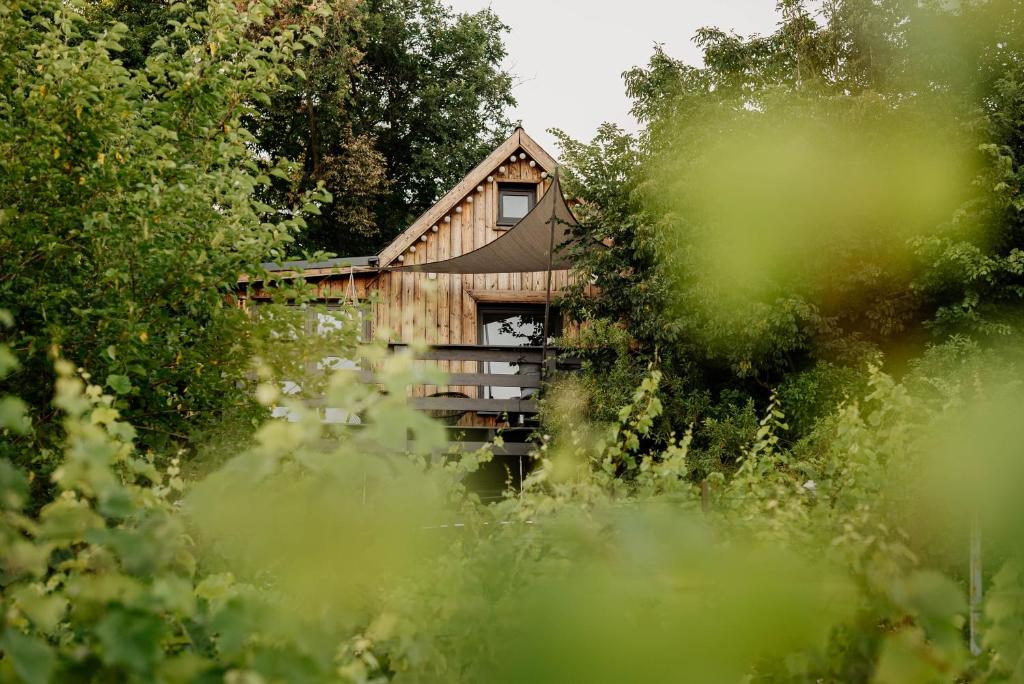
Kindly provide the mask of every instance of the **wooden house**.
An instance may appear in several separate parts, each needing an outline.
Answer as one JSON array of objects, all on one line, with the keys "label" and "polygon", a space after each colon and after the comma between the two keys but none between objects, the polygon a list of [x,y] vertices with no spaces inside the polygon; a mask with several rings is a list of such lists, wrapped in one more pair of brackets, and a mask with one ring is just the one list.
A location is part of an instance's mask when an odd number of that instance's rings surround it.
[{"label": "wooden house", "polygon": [[[540,364],[545,346],[542,333],[546,300],[555,302],[571,277],[568,264],[555,243],[565,237],[564,225],[575,224],[555,179],[556,161],[520,127],[457,184],[375,256],[340,258],[318,263],[292,262],[265,265],[279,279],[301,275],[314,284],[320,301],[330,304],[353,298],[367,304],[369,314],[364,322],[364,337],[387,340],[395,349],[414,341],[425,341],[431,350],[421,356],[452,374],[449,387],[411,387],[412,401],[425,410],[458,414],[458,425],[494,427],[524,422],[536,409]],[[258,300],[262,294],[258,283],[247,283],[240,295]],[[555,308],[548,337],[559,333],[561,318]]]}]

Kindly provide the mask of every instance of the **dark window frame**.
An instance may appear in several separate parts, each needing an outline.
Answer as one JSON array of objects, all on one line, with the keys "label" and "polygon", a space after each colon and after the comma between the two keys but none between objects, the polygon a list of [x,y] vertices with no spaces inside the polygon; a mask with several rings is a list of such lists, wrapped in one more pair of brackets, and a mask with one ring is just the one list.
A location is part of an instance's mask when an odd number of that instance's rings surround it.
[{"label": "dark window frame", "polygon": [[[531,304],[509,302],[511,303],[477,303],[477,336],[480,346],[496,346],[490,342],[484,343],[485,327],[488,323],[493,322],[493,317],[506,317],[527,315],[536,316],[542,323],[543,319],[544,304]],[[560,308],[552,304],[550,312],[551,334],[548,339],[556,338],[563,333],[563,320]],[[483,386],[484,398],[495,398],[496,389],[503,395],[509,392],[509,388],[504,387],[498,388]],[[540,374],[540,364],[524,363],[520,364],[512,363],[507,365]],[[496,362],[481,362],[481,372],[488,373],[494,372],[495,366],[503,366],[507,364]],[[536,390],[519,388],[521,398],[532,397]],[[491,412],[477,412],[483,415],[491,415]],[[502,396],[496,398],[516,398]]]},{"label": "dark window frame", "polygon": [[522,217],[511,217],[503,215],[503,209],[504,205],[503,200],[505,196],[523,196],[527,198],[528,202],[527,215],[536,205],[537,184],[523,183],[498,183],[498,189],[497,216],[496,225],[500,228],[507,228],[513,226],[520,221]]},{"label": "dark window frame", "polygon": [[[535,315],[542,320],[544,304],[509,302],[511,303],[477,303],[477,340],[483,340],[484,334],[484,327],[487,323],[486,319],[493,315]],[[563,319],[560,307],[552,302],[550,313],[550,323],[553,334],[549,334],[549,339],[556,338],[563,334]],[[481,346],[491,346],[482,342]]]}]

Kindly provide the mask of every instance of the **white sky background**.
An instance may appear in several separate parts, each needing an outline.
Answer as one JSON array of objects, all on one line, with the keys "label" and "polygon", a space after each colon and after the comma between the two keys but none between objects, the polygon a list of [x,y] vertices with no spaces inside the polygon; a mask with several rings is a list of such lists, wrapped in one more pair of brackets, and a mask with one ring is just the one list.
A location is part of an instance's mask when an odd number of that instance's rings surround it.
[{"label": "white sky background", "polygon": [[511,113],[512,120],[521,119],[527,132],[556,157],[559,152],[547,128],[561,128],[575,138],[590,141],[600,123],[610,120],[633,132],[638,126],[628,112],[630,102],[626,97],[621,73],[634,66],[646,64],[656,43],[663,43],[668,53],[691,64],[700,63],[700,52],[691,40],[697,28],[713,26],[747,35],[772,33],[777,23],[776,0],[630,0],[621,4],[603,0],[445,0],[457,11],[473,11],[491,7],[511,30],[505,37],[509,55],[504,66],[515,76],[514,94],[519,104]]}]

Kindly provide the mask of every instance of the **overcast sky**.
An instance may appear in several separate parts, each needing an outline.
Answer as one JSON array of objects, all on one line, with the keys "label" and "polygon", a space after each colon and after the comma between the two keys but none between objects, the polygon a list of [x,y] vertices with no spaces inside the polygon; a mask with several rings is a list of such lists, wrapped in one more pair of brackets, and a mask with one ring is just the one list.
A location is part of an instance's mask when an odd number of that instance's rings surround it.
[{"label": "overcast sky", "polygon": [[577,139],[589,140],[603,121],[613,121],[632,131],[637,125],[628,114],[629,102],[625,96],[621,73],[630,67],[647,63],[655,43],[663,43],[670,55],[696,65],[701,57],[691,40],[697,28],[711,25],[745,34],[773,32],[777,19],[774,0],[630,0],[621,3],[604,0],[447,0],[457,11],[476,11],[490,6],[511,29],[506,38],[509,56],[505,67],[517,78],[514,94],[519,103],[511,118],[521,119],[526,130],[556,157],[559,153],[546,129],[561,128]]}]

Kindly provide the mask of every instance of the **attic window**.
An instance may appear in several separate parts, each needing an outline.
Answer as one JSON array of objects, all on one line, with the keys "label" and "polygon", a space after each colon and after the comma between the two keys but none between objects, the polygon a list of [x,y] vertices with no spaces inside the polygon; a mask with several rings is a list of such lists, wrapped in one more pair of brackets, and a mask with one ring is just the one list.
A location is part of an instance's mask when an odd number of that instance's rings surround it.
[{"label": "attic window", "polygon": [[533,209],[536,199],[536,186],[531,184],[499,184],[499,191],[497,225],[505,227],[513,226]]}]

